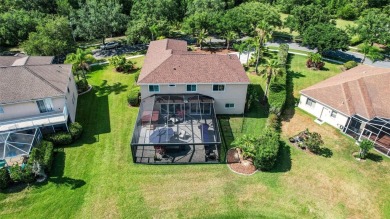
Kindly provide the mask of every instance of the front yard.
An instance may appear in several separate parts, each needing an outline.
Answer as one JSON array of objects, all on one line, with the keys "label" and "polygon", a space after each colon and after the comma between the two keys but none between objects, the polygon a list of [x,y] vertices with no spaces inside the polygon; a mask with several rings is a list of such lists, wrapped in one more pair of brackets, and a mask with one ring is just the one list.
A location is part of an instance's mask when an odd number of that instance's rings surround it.
[{"label": "front yard", "polygon": [[[294,116],[283,124],[283,140],[307,127],[322,134],[325,141],[325,146],[333,152],[333,156],[329,158],[308,154],[296,148],[285,144],[281,149],[280,157],[274,170],[270,172],[259,172],[250,177],[239,176],[231,172],[225,164],[187,165],[136,165],[132,163],[129,144],[138,108],[128,106],[126,99],[128,92],[134,84],[134,76],[114,72],[112,67],[106,66],[89,74],[89,81],[94,87],[92,91],[79,98],[77,120],[83,125],[85,132],[79,141],[57,152],[52,175],[47,183],[26,188],[16,188],[5,193],[0,193],[0,218],[7,218],[118,218],[239,218],[271,217],[280,218],[390,218],[390,188],[387,184],[390,180],[390,160],[384,157],[382,161],[367,160],[364,164],[357,162],[350,154],[357,149],[353,141],[327,125],[320,126],[313,122],[313,118],[296,109]],[[294,77],[294,88],[298,89],[336,73],[331,70],[333,67],[327,64],[330,71],[310,72],[295,66],[301,59],[294,57],[292,61],[293,69],[300,77]],[[255,132],[265,125],[266,116],[260,111],[246,117],[243,130],[247,132]],[[251,80],[263,80],[257,76]]]}]

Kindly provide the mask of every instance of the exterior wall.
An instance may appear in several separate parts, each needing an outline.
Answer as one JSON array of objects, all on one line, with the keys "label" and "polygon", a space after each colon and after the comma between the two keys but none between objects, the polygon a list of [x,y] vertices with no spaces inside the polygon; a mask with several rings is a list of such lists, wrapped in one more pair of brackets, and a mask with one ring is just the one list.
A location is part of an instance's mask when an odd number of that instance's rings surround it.
[{"label": "exterior wall", "polygon": [[[215,98],[215,110],[217,114],[240,114],[244,113],[246,99],[247,89],[248,84],[225,84],[225,91],[212,91],[213,84],[197,84],[197,92],[186,92],[186,84],[178,84],[174,87],[173,88],[166,84],[160,86],[160,92],[149,92],[149,85],[141,85],[141,99],[156,94],[184,94],[197,93]],[[235,108],[225,108],[225,103],[233,103]]]},{"label": "exterior wall", "polygon": [[[40,113],[36,101],[30,100],[32,101],[27,102],[11,104],[4,105],[0,105],[3,109],[4,113],[0,113],[0,121],[16,119],[26,118],[30,116],[36,116],[43,115],[43,113]],[[55,97],[57,98],[52,98],[53,108],[54,112],[58,112],[59,113],[63,112],[64,105],[64,97]]]},{"label": "exterior wall", "polygon": [[[66,93],[66,104],[71,121],[71,122],[75,122],[76,112],[77,107],[78,93],[76,85],[73,76],[71,76],[70,79],[71,79],[68,85],[69,90],[70,91]],[[74,101],[73,99],[74,97]]]},{"label": "exterior wall", "polygon": [[[342,127],[340,126],[345,127],[347,123],[349,117],[340,113],[335,110],[320,103],[315,100],[312,100],[316,102],[314,106],[310,106],[306,104],[308,97],[301,95],[298,107],[313,115],[318,118],[327,123],[339,129]],[[331,116],[332,110],[336,112],[337,113],[335,118]]]}]

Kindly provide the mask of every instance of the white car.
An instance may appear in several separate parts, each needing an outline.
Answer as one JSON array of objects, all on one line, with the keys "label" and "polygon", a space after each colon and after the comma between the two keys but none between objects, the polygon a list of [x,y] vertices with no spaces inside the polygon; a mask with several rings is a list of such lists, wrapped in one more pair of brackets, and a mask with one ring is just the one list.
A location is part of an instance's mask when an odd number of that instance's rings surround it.
[{"label": "white car", "polygon": [[107,49],[111,49],[119,47],[119,43],[115,42],[111,42],[104,44],[100,46],[100,49],[104,50]]}]

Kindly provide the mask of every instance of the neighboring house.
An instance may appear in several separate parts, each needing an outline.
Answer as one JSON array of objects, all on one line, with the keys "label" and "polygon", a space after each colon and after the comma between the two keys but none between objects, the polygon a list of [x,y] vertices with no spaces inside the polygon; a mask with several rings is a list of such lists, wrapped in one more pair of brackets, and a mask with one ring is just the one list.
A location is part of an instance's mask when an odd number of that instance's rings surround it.
[{"label": "neighboring house", "polygon": [[195,163],[218,162],[221,141],[216,114],[243,114],[245,107],[247,88],[249,80],[237,56],[233,55],[201,54],[187,51],[187,42],[178,40],[165,39],[151,42],[148,49],[143,67],[138,79],[138,83],[141,88],[141,103],[131,143],[134,163]]},{"label": "neighboring house", "polygon": [[167,39],[154,41],[150,43],[142,70],[138,79],[138,83],[141,87],[141,99],[156,94],[190,94],[197,93],[212,97],[215,101],[215,110],[217,114],[243,114],[246,100],[247,87],[250,82],[241,63],[236,55],[201,54],[187,51],[187,45],[186,41]]},{"label": "neighboring house", "polygon": [[299,107],[304,110],[317,117],[316,122],[321,123],[325,122],[339,129],[343,132],[353,137],[359,141],[365,138],[372,140],[375,143],[376,149],[390,156],[390,69],[380,68],[363,65],[354,68],[316,84],[301,91],[301,95],[299,103]]},{"label": "neighboring house", "polygon": [[17,56],[0,56],[0,132],[18,131],[22,130],[38,128],[43,132],[53,132],[57,130],[67,130],[67,126],[68,122],[74,122],[76,113],[77,99],[78,95],[74,79],[72,73],[72,66],[67,64],[51,64],[54,57],[41,57],[27,56],[23,57]]}]

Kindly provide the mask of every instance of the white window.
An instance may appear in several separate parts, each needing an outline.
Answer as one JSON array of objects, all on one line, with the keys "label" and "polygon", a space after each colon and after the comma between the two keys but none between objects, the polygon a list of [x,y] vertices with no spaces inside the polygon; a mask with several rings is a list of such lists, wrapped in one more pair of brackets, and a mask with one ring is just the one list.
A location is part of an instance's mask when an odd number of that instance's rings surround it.
[{"label": "white window", "polygon": [[186,87],[187,92],[196,92],[197,90],[197,85],[195,84],[188,84]]},{"label": "white window", "polygon": [[169,84],[168,86],[172,88],[177,86],[175,85],[177,84]]},{"label": "white window", "polygon": [[37,105],[41,114],[42,113],[53,111],[53,104],[51,99],[50,98],[46,98],[48,99],[40,100],[36,101]]},{"label": "white window", "polygon": [[234,108],[235,106],[235,104],[233,103],[226,103],[225,106],[225,108]]},{"label": "white window", "polygon": [[225,85],[221,84],[214,84],[213,87],[213,91],[224,91],[225,89]]},{"label": "white window", "polygon": [[159,86],[160,85],[149,85],[149,92],[159,92],[160,91]]},{"label": "white window", "polygon": [[0,114],[3,114],[4,112],[3,106],[2,108],[0,105]]},{"label": "white window", "polygon": [[313,108],[314,108],[314,107],[316,103],[316,102],[311,99],[308,98],[306,102],[306,106],[307,105]]},{"label": "white window", "polygon": [[337,114],[337,112],[336,111],[332,111],[330,116],[333,118],[336,118]]}]

